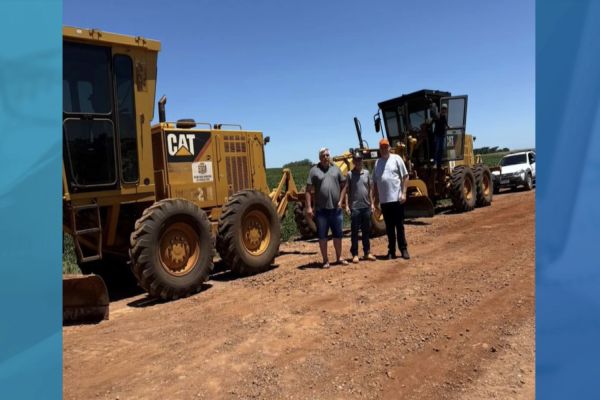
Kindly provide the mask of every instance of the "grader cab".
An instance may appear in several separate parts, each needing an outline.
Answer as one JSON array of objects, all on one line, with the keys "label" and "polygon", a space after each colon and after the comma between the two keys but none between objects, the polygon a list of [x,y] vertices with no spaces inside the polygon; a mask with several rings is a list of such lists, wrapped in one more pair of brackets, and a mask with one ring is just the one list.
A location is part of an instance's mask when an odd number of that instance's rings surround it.
[{"label": "grader cab", "polygon": [[[213,254],[218,253],[226,266],[236,274],[252,274],[269,268],[278,250],[280,242],[280,220],[284,215],[288,201],[296,199],[297,194],[291,173],[284,174],[278,190],[270,192],[266,181],[264,146],[268,140],[261,132],[244,130],[238,125],[198,123],[192,120],[166,121],[165,96],[159,102],[159,123],[152,127],[157,73],[157,57],[161,44],[153,40],[65,26],[63,30],[63,186],[64,230],[72,236],[81,270],[85,272],[101,272],[106,266],[108,256],[128,261],[139,285],[152,296],[168,299],[177,299],[199,291],[213,269]],[[97,276],[91,275],[63,285],[65,321],[80,314],[85,306],[100,318],[107,317],[106,309],[97,310],[97,302],[108,305]]]},{"label": "grader cab", "polygon": [[[379,103],[379,110],[375,117],[375,127],[378,132],[383,127],[393,151],[403,157],[406,163],[410,178],[407,191],[406,218],[423,217],[432,217],[434,213],[434,206],[438,200],[450,199],[455,212],[469,212],[475,207],[491,205],[493,194],[491,172],[473,153],[473,136],[466,134],[467,96],[452,96],[450,92],[431,90],[421,90]],[[439,111],[444,104],[448,110],[448,128],[443,139],[443,164],[440,169],[436,169],[434,163],[433,130]],[[383,126],[380,121],[383,115]]]}]

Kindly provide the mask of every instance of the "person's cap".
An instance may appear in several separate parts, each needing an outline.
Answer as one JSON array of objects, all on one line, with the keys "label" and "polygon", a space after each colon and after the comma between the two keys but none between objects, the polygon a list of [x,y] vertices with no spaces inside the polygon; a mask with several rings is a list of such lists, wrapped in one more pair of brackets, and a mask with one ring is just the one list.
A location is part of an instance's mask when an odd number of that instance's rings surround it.
[{"label": "person's cap", "polygon": [[358,150],[353,153],[353,159],[357,160],[361,160],[363,159],[363,155],[361,151]]},{"label": "person's cap", "polygon": [[447,109],[448,107],[448,105],[446,104],[442,104],[441,108],[443,109]]},{"label": "person's cap", "polygon": [[389,146],[390,144],[388,140],[389,139],[383,138],[379,141],[379,146],[381,147],[385,145],[385,146]]}]

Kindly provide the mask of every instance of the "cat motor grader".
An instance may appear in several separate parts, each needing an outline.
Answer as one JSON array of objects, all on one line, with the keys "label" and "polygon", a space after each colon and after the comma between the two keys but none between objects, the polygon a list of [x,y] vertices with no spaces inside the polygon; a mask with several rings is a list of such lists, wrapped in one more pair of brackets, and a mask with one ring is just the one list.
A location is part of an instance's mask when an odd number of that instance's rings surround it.
[{"label": "cat motor grader", "polygon": [[[290,170],[285,170],[278,187],[270,192],[266,179],[264,145],[269,141],[261,132],[244,130],[237,125],[197,123],[192,120],[166,121],[164,95],[159,102],[159,123],[152,127],[157,71],[158,41],[87,29],[63,27],[63,230],[72,236],[79,266],[83,272],[99,272],[115,257],[128,261],[139,285],[151,296],[169,300],[187,296],[200,290],[213,269],[213,257],[217,251],[225,265],[236,274],[251,274],[268,269],[278,251],[280,240],[280,220],[284,215],[289,201],[298,200],[298,194]],[[102,277],[91,275],[67,277],[63,280],[63,318],[65,322],[108,318],[108,294]]]},{"label": "cat motor grader", "polygon": [[[434,215],[436,201],[450,199],[454,212],[467,212],[476,208],[491,205],[493,194],[493,184],[490,169],[482,163],[480,156],[474,156],[474,137],[466,133],[467,103],[469,98],[465,95],[452,96],[450,92],[424,89],[379,103],[379,111],[374,115],[375,130],[383,133],[381,120],[383,116],[383,128],[393,151],[404,158],[410,177],[407,186],[406,218],[430,217]],[[443,139],[443,151],[442,164],[438,170],[434,163],[434,136],[433,129],[442,107],[447,107],[448,128]]]},{"label": "cat motor grader", "polygon": [[[467,96],[452,96],[450,92],[424,89],[379,103],[379,110],[374,116],[375,130],[387,138],[391,145],[391,152],[402,156],[409,172],[409,180],[407,184],[407,201],[405,205],[405,218],[434,217],[436,203],[441,200],[451,200],[454,212],[467,212],[476,207],[491,205],[493,195],[493,183],[490,170],[473,151],[473,136],[466,134]],[[378,148],[368,148],[363,140],[360,122],[354,118],[359,147],[348,151],[332,159],[344,174],[353,167],[352,155],[357,149],[363,153],[363,165],[371,171],[380,155]],[[448,108],[448,128],[445,135],[442,165],[440,169],[434,168],[434,145],[433,128],[443,104]],[[298,201],[294,208],[296,225],[304,238],[314,237],[316,230],[314,223],[305,214],[303,201]],[[385,234],[385,225],[380,211],[377,207],[372,217],[372,235]]]}]

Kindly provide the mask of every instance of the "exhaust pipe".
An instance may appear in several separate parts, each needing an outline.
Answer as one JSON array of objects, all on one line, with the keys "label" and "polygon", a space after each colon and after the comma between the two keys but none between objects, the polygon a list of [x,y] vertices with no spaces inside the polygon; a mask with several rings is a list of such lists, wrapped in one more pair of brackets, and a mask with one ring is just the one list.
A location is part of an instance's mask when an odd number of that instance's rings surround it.
[{"label": "exhaust pipe", "polygon": [[357,132],[359,143],[359,147],[360,149],[364,149],[364,147],[362,137],[362,132],[360,124],[360,122],[357,117],[354,117],[354,121],[356,130]]},{"label": "exhaust pipe", "polygon": [[167,99],[165,95],[163,95],[158,102],[159,114],[159,122],[164,123],[162,122],[166,122],[165,107],[165,106]]}]

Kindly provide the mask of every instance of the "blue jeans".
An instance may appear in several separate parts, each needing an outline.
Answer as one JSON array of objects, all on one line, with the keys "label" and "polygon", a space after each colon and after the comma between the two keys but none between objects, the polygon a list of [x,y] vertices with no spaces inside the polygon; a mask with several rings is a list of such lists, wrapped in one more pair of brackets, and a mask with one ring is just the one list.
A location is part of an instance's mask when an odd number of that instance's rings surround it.
[{"label": "blue jeans", "polygon": [[343,234],[342,228],[343,222],[343,217],[341,208],[334,209],[318,209],[316,213],[317,237],[321,240],[327,239],[327,235],[330,228],[331,229],[333,238],[342,238]]},{"label": "blue jeans", "polygon": [[440,167],[442,163],[444,148],[444,146],[445,136],[437,136],[437,134],[434,138],[434,162],[436,166]]},{"label": "blue jeans", "polygon": [[350,249],[352,256],[358,256],[358,231],[361,229],[363,249],[365,256],[370,253],[370,243],[371,215],[372,213],[370,208],[351,209],[351,249]]}]

